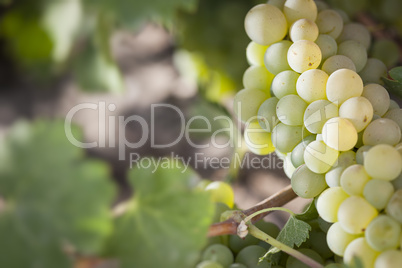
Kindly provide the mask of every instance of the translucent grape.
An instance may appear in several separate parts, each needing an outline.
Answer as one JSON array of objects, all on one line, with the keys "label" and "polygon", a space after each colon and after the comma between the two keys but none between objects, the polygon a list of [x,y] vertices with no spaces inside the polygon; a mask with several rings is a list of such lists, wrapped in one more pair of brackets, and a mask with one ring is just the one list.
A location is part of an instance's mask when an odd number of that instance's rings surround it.
[{"label": "translucent grape", "polygon": [[329,35],[335,39],[341,34],[343,27],[343,20],[339,13],[334,10],[328,9],[327,9],[318,13],[317,19],[316,22],[319,29],[320,34],[325,34]]},{"label": "translucent grape", "polygon": [[356,41],[352,40],[348,40],[339,44],[337,54],[342,55],[349,57],[353,62],[356,68],[356,71],[359,72],[363,69],[366,64],[367,60],[367,51],[365,47],[360,43]]},{"label": "translucent grape", "polygon": [[260,91],[262,90],[257,90],[243,89],[236,94],[234,100],[233,108],[237,118],[243,122],[246,122],[254,117],[256,117],[258,113],[258,109],[264,101],[270,97],[268,92]]},{"label": "translucent grape", "polygon": [[266,130],[262,129],[258,121],[253,121],[248,124],[247,125],[245,130],[244,133],[245,142],[250,151],[258,155],[266,155],[272,153],[275,149],[272,142],[271,137],[271,133],[267,132]]},{"label": "translucent grape", "polygon": [[396,220],[401,224],[402,224],[402,189],[400,189],[396,191],[395,192],[389,201],[386,208],[386,213],[390,216]]},{"label": "translucent grape", "polygon": [[328,222],[334,223],[338,220],[337,216],[338,210],[343,201],[347,199],[350,196],[340,187],[332,187],[323,191],[318,198],[316,206],[319,214],[321,218]]},{"label": "translucent grape", "polygon": [[356,163],[359,164],[363,165],[364,164],[364,160],[366,153],[373,147],[370,145],[365,145],[361,147],[356,151]]},{"label": "translucent grape", "polygon": [[365,238],[363,236],[352,241],[346,248],[344,254],[344,263],[348,265],[351,265],[353,260],[355,256],[359,258],[362,262],[363,263],[363,267],[373,267],[376,258],[379,254],[381,252],[376,251],[369,246]]},{"label": "translucent grape", "polygon": [[397,190],[402,189],[402,172],[397,178],[391,181],[392,184],[395,190]]},{"label": "translucent grape", "polygon": [[284,153],[291,152],[298,143],[309,134],[308,131],[304,130],[302,126],[292,126],[286,125],[282,123],[278,123],[280,124],[276,125],[272,132],[272,136],[271,137],[274,147],[278,150]]},{"label": "translucent grape", "polygon": [[348,99],[354,97],[358,97],[362,95],[363,89],[363,82],[360,77],[357,73],[351,70],[347,69],[339,69],[330,75],[327,81],[326,91],[328,100],[341,104]]},{"label": "translucent grape", "polygon": [[367,62],[365,66],[359,73],[360,76],[365,84],[372,83],[383,84],[381,77],[386,76],[387,72],[387,68],[385,64],[381,61],[375,58],[368,58]]},{"label": "translucent grape", "polygon": [[306,71],[312,69],[316,69],[320,65],[322,57],[321,51],[318,45],[311,41],[305,40],[299,40],[292,44],[288,50],[287,59],[290,67],[295,71],[299,73],[302,73]]},{"label": "translucent grape", "polygon": [[366,240],[370,247],[371,247],[375,250],[379,251],[383,251],[391,249],[395,249],[399,246],[401,230],[401,227],[399,223],[390,217],[385,215],[379,215],[369,224],[365,232],[365,236]]},{"label": "translucent grape", "polygon": [[317,17],[317,8],[315,2],[312,0],[287,0],[284,5],[283,11],[290,26],[293,22],[294,22],[299,19],[304,19],[302,18],[308,19],[312,21],[315,21]]},{"label": "translucent grape", "polygon": [[287,95],[293,94],[297,94],[296,88],[296,84],[300,74],[297,73],[291,70],[286,70],[281,72],[276,75],[272,82],[271,89],[275,96],[279,99]]},{"label": "translucent grape", "polygon": [[259,262],[259,258],[263,256],[266,252],[266,251],[263,247],[255,245],[253,245],[245,248],[240,251],[236,257],[235,261],[236,263],[240,263],[245,265],[249,268],[266,268],[270,267],[268,263],[269,262],[264,261],[260,263]]},{"label": "translucent grape", "polygon": [[196,268],[225,268],[222,265],[216,262],[212,261],[204,261],[202,262],[198,264],[197,264]]},{"label": "translucent grape", "polygon": [[304,100],[308,103],[311,103],[317,100],[321,100],[326,99],[326,84],[328,79],[328,75],[324,71],[317,69],[313,69],[305,71],[301,74],[297,81],[296,88],[298,95]]},{"label": "translucent grape", "polygon": [[326,100],[317,100],[308,105],[305,111],[304,116],[304,124],[308,131],[318,134],[322,132],[322,129],[326,121],[331,118],[338,117],[338,107],[330,101]]},{"label": "translucent grape", "polygon": [[386,180],[390,181],[394,179],[401,173],[402,169],[402,157],[397,150],[393,147],[389,145],[385,144],[381,144],[372,147],[366,154],[364,161],[364,166],[367,172],[372,178]]},{"label": "translucent grape", "polygon": [[381,39],[374,42],[374,43],[371,50],[371,56],[380,60],[385,63],[385,65],[389,68],[393,67],[398,61],[399,55],[399,50],[398,46],[393,40]]},{"label": "translucent grape", "polygon": [[326,183],[327,183],[329,187],[335,187],[340,186],[340,179],[341,175],[346,168],[351,165],[356,164],[356,153],[353,151],[340,152],[337,162],[325,175]]},{"label": "translucent grape", "polygon": [[277,42],[281,40],[285,37],[287,33],[287,29],[288,25],[285,17],[281,10],[274,6],[267,4],[260,4],[253,7],[247,14],[245,18],[245,29],[247,34],[251,40],[261,45],[269,45],[273,43]]},{"label": "translucent grape", "polygon": [[221,244],[215,244],[206,248],[203,253],[202,258],[203,261],[212,261],[216,262],[220,264],[224,267],[226,267],[233,263],[234,259],[234,257],[232,253],[229,248]]},{"label": "translucent grape", "polygon": [[344,25],[350,22],[350,19],[348,15],[344,10],[335,8],[334,10],[342,17],[344,24]]},{"label": "translucent grape", "polygon": [[356,68],[352,60],[346,56],[342,55],[334,55],[325,60],[325,61],[322,66],[322,70],[326,72],[326,73],[330,75],[334,72],[341,69],[348,69],[356,72]]},{"label": "translucent grape", "polygon": [[346,248],[350,243],[351,242],[360,236],[360,235],[353,234],[347,233],[349,232],[344,231],[339,222],[335,222],[337,223],[332,224],[327,233],[327,242],[330,249],[336,254],[340,256],[343,256]]},{"label": "translucent grape", "polygon": [[347,151],[353,148],[357,141],[357,132],[355,128],[352,123],[348,120],[340,117],[336,117],[330,119],[324,124],[322,132],[324,143],[329,147],[339,151]]},{"label": "translucent grape", "polygon": [[264,55],[268,46],[261,45],[256,43],[256,42],[251,41],[248,45],[246,49],[246,54],[247,60],[250,65],[263,66],[264,66]]},{"label": "translucent grape", "polygon": [[350,195],[363,195],[363,191],[366,184],[371,178],[369,176],[362,165],[356,164],[346,168],[342,174],[340,180],[341,186],[345,192],[349,194]]},{"label": "translucent grape", "polygon": [[386,118],[381,118],[373,121],[368,125],[364,131],[363,136],[363,143],[366,145],[370,145],[385,144],[394,145],[398,144],[401,138],[401,132],[400,128],[397,123],[390,119]]},{"label": "translucent grape", "polygon": [[364,188],[363,195],[366,200],[373,206],[377,209],[380,210],[384,209],[394,192],[394,188],[392,184],[388,181],[381,180],[377,179],[373,179],[369,181],[368,181]]},{"label": "translucent grape", "polygon": [[316,5],[317,7],[317,11],[319,12],[326,9],[329,9],[329,5],[326,2],[318,0],[315,0]]},{"label": "translucent grape", "polygon": [[296,168],[293,164],[291,160],[291,154],[293,153],[288,153],[283,161],[283,169],[285,173],[288,178],[291,178],[293,174],[296,169]]},{"label": "translucent grape", "polygon": [[380,116],[384,115],[388,109],[390,104],[390,97],[387,90],[382,86],[378,84],[367,84],[363,89],[363,91],[362,96],[366,98],[370,101],[372,105],[374,110],[374,114],[376,114]]},{"label": "translucent grape", "polygon": [[364,232],[370,222],[378,215],[378,211],[369,203],[362,197],[358,196],[351,196],[344,200],[339,207],[338,212],[338,220],[344,230],[349,233],[354,234],[360,234]]},{"label": "translucent grape", "polygon": [[312,21],[307,19],[299,19],[292,24],[289,30],[289,34],[290,38],[293,42],[295,42],[299,40],[307,40],[314,41],[317,39],[319,32],[317,25]]},{"label": "translucent grape", "polygon": [[303,116],[304,112],[307,107],[307,103],[301,98],[297,95],[286,95],[278,101],[276,109],[277,116],[280,121],[284,124],[294,126],[303,125]]},{"label": "translucent grape", "polygon": [[[315,251],[311,249],[303,248],[299,248],[301,249],[296,250],[307,256],[311,258],[321,264],[324,264],[324,261],[322,257]],[[292,256],[289,256],[289,257],[286,262],[286,268],[308,268],[311,266],[309,266]]]},{"label": "translucent grape", "polygon": [[339,111],[339,116],[347,119],[353,124],[357,132],[362,131],[371,121],[373,117],[373,108],[369,100],[363,97],[354,97],[347,100],[340,106]]},{"label": "translucent grape", "polygon": [[341,43],[348,40],[353,40],[358,42],[362,44],[366,49],[367,51],[370,47],[371,43],[371,35],[367,28],[363,25],[359,23],[350,23],[345,25],[344,26],[342,32],[338,38],[337,40],[340,44]]},{"label": "translucent grape", "polygon": [[394,100],[390,99],[390,103],[388,111],[395,109],[400,109],[400,107],[398,103]]},{"label": "translucent grape", "polygon": [[383,252],[377,257],[375,261],[374,268],[398,268],[402,267],[402,252],[399,250],[388,250],[384,252]]},{"label": "translucent grape", "polygon": [[308,144],[305,150],[304,155],[304,160],[307,167],[314,172],[319,174],[326,173],[336,162],[338,158],[339,152],[329,147],[322,141],[317,141],[317,140]]},{"label": "translucent grape", "polygon": [[294,167],[296,167],[296,168],[305,163],[304,158],[304,154],[306,146],[311,142],[315,140],[315,135],[309,135],[300,142],[293,150],[291,154],[291,161]]},{"label": "translucent grape", "polygon": [[244,72],[243,79],[243,84],[246,89],[262,90],[263,91],[269,92],[269,91],[274,75],[269,72],[264,66],[251,66]]},{"label": "translucent grape", "polygon": [[281,10],[283,10],[284,4],[287,1],[285,0],[268,0],[267,4],[273,5],[280,9]]},{"label": "translucent grape", "polygon": [[243,239],[241,238],[237,235],[230,235],[228,245],[229,243],[229,247],[234,254],[238,254],[241,250],[249,246],[253,245],[257,245],[259,242],[259,240],[253,236],[249,235],[248,235]]},{"label": "translucent grape", "polygon": [[315,42],[319,47],[321,51],[322,55],[322,61],[323,61],[332,56],[336,55],[338,47],[337,43],[334,38],[329,35],[324,34],[320,34],[316,40],[315,41]]},{"label": "translucent grape", "polygon": [[397,123],[401,130],[402,130],[402,109],[391,109],[393,110],[389,110],[384,116],[384,118],[386,118],[390,119],[396,123]]},{"label": "translucent grape", "polygon": [[264,61],[265,65],[269,72],[270,72],[276,75],[277,74],[286,70],[290,70],[291,69],[288,63],[287,54],[288,56],[288,51],[292,44],[293,43],[287,40],[283,40],[283,41],[278,42],[271,45],[266,51],[264,57]]},{"label": "translucent grape", "polygon": [[268,132],[271,132],[276,125],[277,125],[279,121],[277,116],[276,113],[276,106],[279,100],[275,97],[271,97],[263,102],[259,108],[258,111],[258,121],[261,127]]},{"label": "translucent grape", "polygon": [[205,188],[206,192],[210,193],[212,201],[215,202],[220,202],[225,204],[230,208],[232,208],[234,204],[234,195],[232,187],[228,184],[224,182],[220,181],[215,181],[211,183]]},{"label": "translucent grape", "polygon": [[291,181],[292,188],[297,195],[303,198],[313,198],[319,195],[327,186],[325,182],[325,178],[324,175],[315,173],[310,170],[306,165],[302,165],[296,169],[292,176]]}]

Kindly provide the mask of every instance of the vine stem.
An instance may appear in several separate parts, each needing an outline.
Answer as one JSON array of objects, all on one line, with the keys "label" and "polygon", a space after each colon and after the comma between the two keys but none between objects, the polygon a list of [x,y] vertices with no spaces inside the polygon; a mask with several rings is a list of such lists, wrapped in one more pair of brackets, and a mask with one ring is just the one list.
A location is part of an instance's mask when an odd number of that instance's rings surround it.
[{"label": "vine stem", "polygon": [[266,242],[284,252],[285,252],[301,261],[306,264],[310,267],[313,268],[323,268],[323,266],[314,260],[298,251],[278,241],[272,237],[262,231],[255,226],[254,225],[250,225],[249,227],[248,225],[249,234],[261,240]]},{"label": "vine stem", "polygon": [[274,211],[283,211],[288,213],[293,216],[296,214],[292,211],[286,208],[280,207],[274,207],[270,208],[264,209],[260,211],[258,211],[248,216],[244,219],[245,224],[246,223],[256,216],[263,213]]}]

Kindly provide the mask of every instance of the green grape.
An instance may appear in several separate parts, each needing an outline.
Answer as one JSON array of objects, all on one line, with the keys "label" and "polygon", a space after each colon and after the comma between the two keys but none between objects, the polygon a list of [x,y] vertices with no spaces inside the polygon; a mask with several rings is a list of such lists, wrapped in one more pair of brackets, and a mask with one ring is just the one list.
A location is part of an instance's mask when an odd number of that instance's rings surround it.
[{"label": "green grape", "polygon": [[390,99],[390,103],[388,111],[395,109],[400,109],[400,107],[398,103],[394,100]]},{"label": "green grape", "polygon": [[366,240],[370,247],[371,247],[375,250],[379,251],[383,251],[391,249],[396,249],[399,245],[400,241],[401,227],[399,223],[390,217],[385,215],[380,215],[373,219],[372,221],[368,226],[365,232],[365,236]]},{"label": "green grape", "polygon": [[290,47],[287,54],[287,58],[289,66],[295,71],[299,73],[302,73],[306,71],[312,69],[316,69],[320,65],[322,57],[321,51],[318,45],[312,41],[306,40],[300,40],[293,43]]},{"label": "green grape", "polygon": [[393,110],[389,110],[384,116],[384,118],[386,118],[390,119],[396,123],[397,123],[401,130],[402,130],[402,109],[391,109]]},{"label": "green grape", "polygon": [[353,148],[357,141],[357,132],[355,128],[351,122],[348,119],[337,117],[329,119],[324,125],[322,133],[325,144],[329,147],[339,151],[347,151]]},{"label": "green grape", "polygon": [[327,233],[327,240],[328,246],[333,252],[339,256],[343,256],[346,248],[350,243],[361,235],[351,234],[345,231],[341,226],[339,222],[335,222],[337,223],[332,224]]},{"label": "green grape", "polygon": [[353,97],[343,102],[339,109],[339,116],[347,119],[353,124],[357,132],[359,132],[366,128],[371,121],[373,117],[373,108],[369,100],[364,97]]},{"label": "green grape", "polygon": [[273,129],[278,123],[278,118],[276,114],[276,107],[279,100],[275,97],[271,97],[262,103],[258,110],[258,121],[261,127],[268,132],[271,132]]},{"label": "green grape", "polygon": [[322,133],[322,129],[326,121],[331,118],[338,117],[338,107],[330,101],[326,100],[317,100],[308,105],[305,111],[304,116],[304,124],[308,131],[312,133],[318,134]]},{"label": "green grape", "polygon": [[281,10],[274,6],[267,4],[260,4],[253,7],[247,14],[245,18],[245,29],[247,34],[251,40],[261,45],[269,45],[273,43],[277,42],[281,40],[286,36],[288,27],[286,19],[284,15]]},{"label": "green grape", "polygon": [[287,56],[288,51],[292,44],[293,43],[287,40],[284,40],[279,42],[275,43],[268,47],[264,55],[264,61],[266,69],[271,73],[276,75],[277,74],[286,70],[290,70],[290,67],[288,63]]},{"label": "green grape", "polygon": [[402,252],[399,250],[388,250],[384,252],[383,252],[377,257],[375,261],[374,268],[398,268],[402,267]]},{"label": "green grape", "polygon": [[329,228],[330,228],[331,225],[332,227],[332,223],[328,222],[324,220],[320,217],[318,217],[317,220],[319,227],[322,232],[327,233]]},{"label": "green grape", "polygon": [[214,223],[219,222],[221,221],[221,217],[222,213],[231,209],[227,204],[220,202],[215,202],[215,207],[214,214],[212,222]]},{"label": "green grape", "polygon": [[364,232],[370,222],[378,215],[378,211],[369,203],[363,198],[359,196],[351,196],[344,200],[339,207],[338,212],[338,220],[345,231],[352,234],[360,234]]},{"label": "green grape", "polygon": [[299,142],[309,134],[302,126],[292,126],[286,125],[282,123],[278,123],[275,127],[272,132],[272,137],[271,135],[272,142],[275,148],[281,152],[286,153],[291,152]]},{"label": "green grape", "polygon": [[283,123],[287,125],[296,126],[303,125],[303,116],[304,112],[307,107],[307,103],[301,98],[297,95],[286,95],[278,101],[276,109],[276,113],[279,120]]},{"label": "green grape", "polygon": [[328,222],[332,223],[337,221],[337,217],[338,210],[343,201],[347,199],[350,196],[340,187],[332,187],[323,191],[319,197],[318,197],[316,206],[319,214],[322,219]]},{"label": "green grape", "polygon": [[391,181],[392,184],[394,188],[394,190],[397,190],[402,189],[402,172],[397,178]]},{"label": "green grape", "polygon": [[366,153],[373,147],[370,145],[365,145],[361,147],[356,151],[356,162],[357,164],[364,165],[364,160]]},{"label": "green grape", "polygon": [[356,164],[356,153],[353,151],[340,152],[337,162],[325,175],[325,180],[329,187],[336,187],[340,186],[340,179],[341,175],[346,168],[351,165]]},{"label": "green grape", "polygon": [[356,0],[352,1],[348,0],[328,0],[327,2],[332,6],[343,10],[349,15],[351,16],[361,11],[366,9],[368,5],[368,0]]},{"label": "green grape", "polygon": [[367,172],[372,178],[385,180],[390,181],[396,178],[401,173],[402,169],[402,157],[397,150],[393,147],[389,145],[385,144],[380,144],[372,147],[366,154],[364,161],[364,166]]},{"label": "green grape", "polygon": [[229,268],[246,268],[248,267],[243,264],[238,263],[234,263],[230,265]]},{"label": "green grape", "polygon": [[367,59],[367,51],[365,47],[360,43],[356,41],[352,40],[348,40],[339,44],[337,54],[342,55],[349,57],[353,62],[356,68],[356,72],[360,72],[364,67],[366,65]]},{"label": "green grape", "polygon": [[315,140],[315,135],[309,135],[300,142],[293,150],[290,156],[292,164],[296,168],[300,166],[305,163],[304,158],[304,153],[306,148],[308,144]]},{"label": "green grape", "polygon": [[257,245],[259,242],[259,240],[253,236],[249,235],[248,235],[243,239],[236,235],[230,235],[229,238],[229,247],[234,254],[238,254],[242,249],[252,245]]},{"label": "green grape", "polygon": [[[311,249],[303,248],[299,248],[301,249],[296,250],[307,256],[311,258],[321,264],[324,264],[324,261],[322,257],[315,251]],[[286,268],[308,268],[311,266],[309,266],[292,256],[289,256],[286,263]]]},{"label": "green grape", "polygon": [[374,114],[376,114],[380,116],[383,116],[387,111],[389,107],[390,103],[390,97],[388,91],[382,86],[378,84],[367,84],[363,89],[362,96],[366,98],[370,101],[372,105],[374,110]]},{"label": "green grape", "polygon": [[224,268],[224,266],[222,266],[222,265],[218,263],[213,261],[208,260],[206,261],[202,261],[201,263],[197,264],[196,268]]},{"label": "green grape", "polygon": [[272,237],[276,238],[278,235],[280,231],[279,227],[274,223],[270,222],[267,222],[263,220],[261,220],[257,222],[256,221],[255,226],[259,229]]},{"label": "green grape", "polygon": [[327,81],[326,91],[328,100],[332,102],[336,102],[340,105],[349,98],[362,96],[363,88],[363,82],[357,73],[351,70],[347,69],[339,69],[330,75]]},{"label": "green grape", "polygon": [[293,94],[297,94],[296,88],[296,84],[300,74],[297,73],[291,70],[286,70],[281,72],[276,75],[272,82],[271,89],[275,96],[279,99],[287,95]]},{"label": "green grape", "polygon": [[293,153],[288,153],[283,161],[283,169],[285,173],[288,178],[291,178],[293,174],[296,169],[293,164],[291,160],[291,154]]},{"label": "green grape", "polygon": [[350,265],[353,263],[353,259],[355,256],[359,258],[362,262],[363,263],[363,267],[372,267],[374,266],[374,262],[376,258],[379,254],[380,252],[376,251],[369,246],[365,238],[363,236],[352,241],[346,248],[344,254],[344,260],[345,264]]},{"label": "green grape", "polygon": [[316,173],[321,174],[325,173],[330,170],[331,167],[335,165],[339,155],[339,152],[329,147],[322,141],[317,140],[308,144],[305,150],[304,155],[304,160],[307,167],[311,170]]},{"label": "green grape", "polygon": [[319,29],[320,34],[325,34],[329,35],[335,39],[341,34],[343,27],[343,20],[339,13],[334,10],[328,9],[327,9],[318,13],[317,19],[316,22]]},{"label": "green grape", "polygon": [[[364,146],[363,139],[363,132],[365,131],[361,131],[359,132],[358,133],[358,139],[356,143],[355,148],[357,149],[363,146]],[[374,115],[373,116],[374,118]]]},{"label": "green grape", "polygon": [[289,30],[289,35],[291,40],[294,42],[301,40],[307,40],[314,41],[317,39],[319,32],[317,25],[312,21],[308,19],[299,19],[292,24]]},{"label": "green grape", "polygon": [[347,13],[341,9],[340,9],[334,8],[336,9],[332,9],[334,10],[342,17],[344,24],[345,25],[349,23],[350,23],[350,19]]},{"label": "green grape", "polygon": [[245,142],[250,151],[258,155],[266,155],[272,153],[275,149],[272,142],[271,137],[271,133],[267,132],[266,130],[262,129],[258,121],[253,121],[246,125],[246,127],[244,133]]},{"label": "green grape", "polygon": [[248,45],[246,49],[246,54],[247,60],[250,65],[263,66],[264,66],[264,56],[265,52],[268,47],[269,46],[266,46],[260,45],[252,41],[248,44]]},{"label": "green grape", "polygon": [[364,131],[363,136],[363,143],[366,145],[373,145],[382,144],[397,145],[401,138],[401,130],[397,123],[390,119],[386,118],[381,118],[371,122]]},{"label": "green grape", "polygon": [[268,0],[267,4],[269,4],[275,6],[281,10],[283,10],[284,4],[286,0]]},{"label": "green grape", "polygon": [[338,44],[348,40],[353,40],[358,42],[362,44],[366,49],[367,51],[370,47],[371,43],[371,35],[367,28],[363,25],[359,23],[351,23],[344,25],[342,33],[340,35],[337,40]]},{"label": "green grape", "polygon": [[309,240],[311,245],[311,249],[318,253],[323,259],[331,258],[334,254],[328,246],[326,239],[326,233],[322,232],[323,231],[312,230],[309,236]]},{"label": "green grape", "polygon": [[356,72],[356,68],[352,60],[346,56],[342,55],[334,55],[325,60],[325,61],[322,66],[322,70],[326,72],[326,73],[330,75],[336,71],[342,69],[348,69]]},{"label": "green grape", "polygon": [[312,21],[315,21],[317,17],[317,7],[314,1],[312,0],[287,0],[284,5],[283,11],[289,24],[290,25],[299,19],[304,19],[302,18],[308,19]]},{"label": "green grape", "polygon": [[397,44],[393,41],[391,40],[382,39],[375,41],[371,49],[371,57],[376,58],[380,60],[385,63],[385,65],[389,68],[393,67],[398,61],[399,57],[399,49]]},{"label": "green grape", "polygon": [[368,181],[364,188],[363,193],[364,198],[374,207],[379,210],[381,210],[385,208],[394,192],[394,187],[391,182],[383,180],[375,179],[371,179],[373,180]]},{"label": "green grape", "polygon": [[324,34],[320,34],[316,40],[315,41],[315,42],[319,47],[322,53],[322,61],[324,61],[328,58],[332,56],[336,55],[338,47],[337,43],[334,38],[329,35]]},{"label": "green grape", "polygon": [[260,90],[264,91],[269,92],[274,75],[267,71],[267,69],[263,66],[250,66],[245,72],[243,76],[243,84],[246,89],[253,90]]},{"label": "green grape", "polygon": [[367,62],[365,66],[359,73],[360,76],[365,84],[374,83],[379,84],[383,84],[383,82],[381,78],[382,77],[386,76],[387,72],[387,68],[385,64],[382,61],[375,58],[368,58]]},{"label": "green grape", "polygon": [[305,71],[301,74],[297,81],[296,88],[298,95],[304,100],[308,103],[311,103],[315,101],[320,100],[326,99],[326,84],[328,79],[328,75],[324,71],[317,69],[313,69]]},{"label": "green grape", "polygon": [[259,90],[255,90],[243,89],[236,94],[234,100],[233,108],[236,115],[238,119],[245,123],[254,117],[256,117],[258,113],[258,109],[264,101],[270,97],[269,93]]},{"label": "green grape", "polygon": [[221,244],[215,244],[210,246],[205,249],[202,255],[202,260],[205,261],[212,261],[220,264],[224,267],[226,267],[233,263],[234,259],[234,257],[232,253],[229,248]]},{"label": "green grape", "polygon": [[340,180],[341,186],[346,193],[350,195],[363,195],[363,191],[366,184],[371,178],[369,176],[362,165],[356,164],[346,168],[342,174]]},{"label": "green grape", "polygon": [[318,0],[315,0],[316,5],[317,7],[317,11],[319,12],[326,9],[329,9],[329,5],[326,2]]},{"label": "green grape", "polygon": [[396,220],[401,224],[402,224],[402,189],[398,189],[393,195],[389,201],[386,208],[386,213],[390,216],[394,218]]},{"label": "green grape", "polygon": [[206,187],[205,191],[210,193],[213,202],[220,202],[225,204],[230,208],[232,208],[234,204],[234,195],[232,187],[229,184],[222,181],[215,181],[211,183]]},{"label": "green grape", "polygon": [[255,245],[251,245],[241,250],[236,257],[235,263],[240,263],[245,265],[249,268],[266,268],[270,267],[268,263],[266,261],[259,263],[259,258],[263,256],[266,252],[266,251],[263,247]]},{"label": "green grape", "polygon": [[296,169],[292,176],[291,180],[291,184],[294,191],[297,195],[303,198],[313,198],[319,195],[327,186],[325,182],[325,178],[324,175],[315,173],[309,169],[306,165],[302,165]]}]

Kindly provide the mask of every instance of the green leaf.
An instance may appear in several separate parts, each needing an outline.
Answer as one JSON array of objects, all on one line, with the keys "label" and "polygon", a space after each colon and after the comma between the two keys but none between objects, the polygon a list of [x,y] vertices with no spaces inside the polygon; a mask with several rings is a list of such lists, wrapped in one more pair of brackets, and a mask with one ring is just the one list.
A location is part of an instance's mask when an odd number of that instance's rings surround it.
[{"label": "green leaf", "polygon": [[391,69],[388,73],[389,78],[387,77],[382,77],[383,80],[385,84],[386,89],[391,93],[392,93],[399,97],[402,97],[402,66],[401,66]]},{"label": "green leaf", "polygon": [[201,249],[206,242],[206,235],[213,216],[213,205],[206,193],[190,189],[189,185],[196,176],[191,170],[184,171],[184,167],[180,164],[166,158],[162,160],[164,166],[157,168],[157,164],[153,164],[148,168],[138,168],[130,172],[129,179],[134,188],[135,196],[129,201],[127,212],[115,220],[115,232],[109,242],[107,256],[119,259],[121,268],[144,267],[162,267],[167,268],[194,267]]},{"label": "green leaf", "polygon": [[[85,159],[83,150],[74,146],[67,140],[63,122],[53,122],[38,121],[31,124],[24,122],[15,125],[7,137],[0,143],[0,196],[4,199],[5,207],[0,213],[0,251],[2,256],[0,260],[0,267],[26,268],[35,267],[70,267],[72,261],[65,253],[66,248],[74,249],[82,254],[97,254],[102,250],[106,239],[112,231],[112,219],[110,213],[110,206],[114,198],[115,191],[109,176],[109,168],[102,162]],[[77,139],[83,138],[75,127],[73,133]]]},{"label": "green leaf", "polygon": [[[311,230],[311,226],[307,223],[303,221],[296,218],[296,216],[290,216],[287,222],[277,237],[276,240],[291,247],[299,246],[309,238],[309,233]],[[280,257],[280,251],[277,247],[272,247],[263,258],[267,258],[268,262],[272,264],[278,264]]]},{"label": "green leaf", "polygon": [[305,221],[309,221],[315,219],[317,219],[319,215],[315,205],[314,199],[309,205],[306,210],[302,213],[301,214],[297,214],[296,217],[298,220]]}]

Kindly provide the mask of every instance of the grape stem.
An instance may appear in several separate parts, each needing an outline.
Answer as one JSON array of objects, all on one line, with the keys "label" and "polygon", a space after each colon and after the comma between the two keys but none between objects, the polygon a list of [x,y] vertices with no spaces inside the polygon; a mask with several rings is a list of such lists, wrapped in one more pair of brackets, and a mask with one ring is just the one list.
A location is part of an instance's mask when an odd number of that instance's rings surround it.
[{"label": "grape stem", "polygon": [[271,207],[273,208],[269,208],[258,211],[246,217],[244,220],[245,223],[249,222],[251,219],[260,214],[263,213],[274,211],[283,211],[288,213],[293,216],[295,215],[295,213],[288,209],[281,207]]},{"label": "grape stem", "polygon": [[259,229],[255,226],[254,225],[250,225],[248,226],[249,234],[261,240],[266,242],[284,252],[296,258],[310,267],[315,268],[322,268],[323,266],[314,260],[298,251],[280,242]]}]

